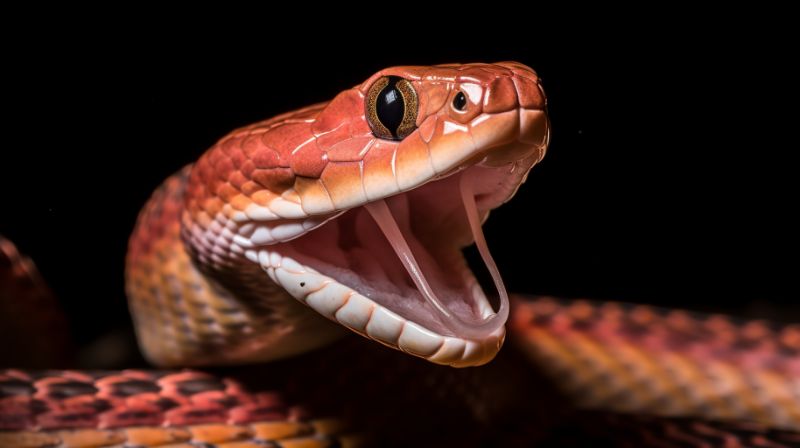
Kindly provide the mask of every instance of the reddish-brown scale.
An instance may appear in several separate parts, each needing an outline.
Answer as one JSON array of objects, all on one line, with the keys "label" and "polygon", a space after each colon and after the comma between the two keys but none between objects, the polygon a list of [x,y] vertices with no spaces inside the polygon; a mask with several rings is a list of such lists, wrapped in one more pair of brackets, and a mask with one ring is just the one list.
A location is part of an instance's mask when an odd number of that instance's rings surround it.
[{"label": "reddish-brown scale", "polygon": [[297,176],[312,178],[319,178],[321,174],[328,162],[327,156],[320,146],[316,138],[309,137],[308,143],[298,148],[294,153],[290,163],[290,168],[294,171]]},{"label": "reddish-brown scale", "polygon": [[[136,260],[152,251],[154,244],[165,236],[169,228],[175,229],[179,226],[181,213],[183,209],[182,203],[185,181],[190,169],[186,168],[176,176],[171,178],[154,193],[154,197],[158,197],[160,200],[152,201],[142,210],[140,219],[149,223],[148,228],[138,227],[134,230],[137,244],[129,246],[128,259]],[[195,188],[203,188],[199,186]]]},{"label": "reddish-brown scale", "polygon": [[[258,446],[283,440],[288,447],[297,442],[312,447],[328,447],[348,426],[328,420],[313,420],[305,410],[287,405],[277,392],[251,393],[232,379],[221,380],[207,374],[189,371],[163,374],[141,371],[89,374],[71,371],[55,371],[37,379],[19,370],[0,371],[0,447],[43,447],[63,444],[74,447],[88,447],[117,445],[136,446],[159,446],[174,443],[232,443],[224,446]],[[344,437],[341,442],[350,447],[354,441]]]},{"label": "reddish-brown scale", "polygon": [[[252,172],[250,176],[260,186],[272,192],[280,192],[285,191],[293,186],[297,170],[292,168],[271,168],[269,169],[257,169]],[[250,196],[256,193],[259,190],[252,190]],[[236,193],[245,192],[240,188]]]},{"label": "reddish-brown scale", "polygon": [[[420,108],[427,112],[424,116],[419,117],[420,120],[429,116],[434,116],[436,112],[440,110],[444,107],[452,91],[449,83],[439,83],[432,85],[430,89],[425,89],[426,95],[422,98],[427,100],[427,104],[421,101]],[[422,109],[424,104],[425,108]]]},{"label": "reddish-brown scale", "polygon": [[17,371],[5,371],[0,376],[0,394],[4,411],[27,409],[22,414],[28,418],[16,420],[2,419],[4,429],[33,429],[38,428],[55,429],[69,427],[111,427],[145,425],[181,425],[216,422],[228,423],[232,415],[236,424],[285,419],[289,410],[277,393],[267,392],[256,394],[249,393],[238,383],[229,379],[223,381],[204,373],[190,371],[164,375],[141,371],[101,374],[95,377],[72,371],[55,372],[50,376],[35,380]]},{"label": "reddish-brown scale", "polygon": [[316,135],[316,140],[319,147],[326,152],[333,146],[339,143],[347,140],[351,138],[352,134],[349,120],[340,123],[337,127],[322,134]]},{"label": "reddish-brown scale", "polygon": [[[245,176],[240,172],[238,166],[231,174],[229,177],[229,181],[233,187],[240,191],[244,192],[248,184],[252,184],[257,188],[259,187],[255,184],[252,179]],[[254,190],[248,193],[251,194],[258,190]],[[267,187],[262,185],[265,189]]]},{"label": "reddish-brown scale", "polygon": [[490,83],[484,97],[483,111],[489,113],[495,113],[508,111],[518,107],[517,97],[513,82],[510,78],[503,77],[496,79]]},{"label": "reddish-brown scale", "polygon": [[261,136],[260,141],[261,145],[274,149],[279,156],[279,158],[276,166],[287,167],[294,157],[293,152],[303,144],[313,138],[310,123],[304,122],[279,124],[266,130]]},{"label": "reddish-brown scale", "polygon": [[348,90],[337,95],[316,119],[312,127],[312,133],[322,141],[321,145],[325,148],[329,146],[323,137],[328,134],[332,133],[344,128],[347,134],[339,134],[348,136],[362,135],[366,135],[371,133],[368,127],[357,126],[359,133],[353,133],[352,124],[363,121],[363,116],[358,117],[351,112],[358,110],[363,110],[364,98],[364,93],[353,90]]},{"label": "reddish-brown scale", "polygon": [[253,163],[256,169],[272,169],[281,166],[281,162],[280,157],[276,150],[267,146],[259,146],[259,147],[251,151],[249,156]]},{"label": "reddish-brown scale", "polygon": [[354,138],[348,139],[334,145],[327,150],[327,156],[329,161],[334,162],[342,162],[359,161],[363,160],[369,148],[375,143],[375,139],[371,137],[358,137]]}]

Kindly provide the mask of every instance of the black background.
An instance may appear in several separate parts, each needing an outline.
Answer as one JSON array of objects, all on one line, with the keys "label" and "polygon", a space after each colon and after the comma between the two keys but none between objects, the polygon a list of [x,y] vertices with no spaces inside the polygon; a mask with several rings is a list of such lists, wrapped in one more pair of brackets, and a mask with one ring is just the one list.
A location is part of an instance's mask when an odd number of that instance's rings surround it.
[{"label": "black background", "polygon": [[797,185],[794,83],[786,41],[780,36],[750,33],[738,28],[725,33],[687,30],[683,25],[654,30],[604,26],[579,33],[571,29],[488,32],[447,37],[464,25],[457,21],[440,25],[444,35],[420,35],[395,41],[371,38],[369,31],[311,37],[315,44],[297,44],[274,31],[233,38],[118,39],[101,34],[53,37],[39,45],[13,40],[5,67],[5,141],[0,158],[0,231],[33,257],[64,304],[80,342],[129,324],[123,290],[123,263],[127,240],[139,208],[162,179],[193,160],[230,129],[331,97],[340,90],[363,81],[375,71],[388,65],[517,60],[535,68],[543,79],[549,102],[553,129],[551,149],[512,202],[494,212],[484,229],[510,291],[635,302],[793,321],[799,320],[797,281]]}]

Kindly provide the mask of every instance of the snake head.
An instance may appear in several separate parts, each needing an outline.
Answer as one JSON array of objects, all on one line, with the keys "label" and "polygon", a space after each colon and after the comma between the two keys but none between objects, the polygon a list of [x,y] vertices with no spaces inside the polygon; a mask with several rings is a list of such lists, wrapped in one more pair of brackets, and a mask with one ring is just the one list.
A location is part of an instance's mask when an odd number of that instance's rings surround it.
[{"label": "snake head", "polygon": [[[260,266],[272,282],[315,311],[361,335],[433,362],[455,366],[479,365],[492,360],[502,345],[508,313],[507,295],[479,228],[491,210],[511,198],[532,168],[544,155],[550,138],[545,96],[535,71],[517,62],[492,64],[456,64],[427,67],[393,67],[378,72],[359,85],[340,93],[329,103],[317,105],[233,132],[203,156],[193,169],[188,188],[184,233],[201,264],[231,265],[229,259],[243,257]],[[499,304],[495,310],[466,263],[460,249],[476,242],[498,289]]]}]

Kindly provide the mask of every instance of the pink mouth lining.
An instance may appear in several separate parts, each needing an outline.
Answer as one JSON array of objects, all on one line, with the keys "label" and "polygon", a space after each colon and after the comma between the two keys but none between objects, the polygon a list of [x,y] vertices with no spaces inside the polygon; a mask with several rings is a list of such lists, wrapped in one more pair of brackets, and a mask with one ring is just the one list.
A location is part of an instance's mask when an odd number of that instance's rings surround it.
[{"label": "pink mouth lining", "polygon": [[422,296],[440,315],[442,321],[453,333],[470,338],[483,338],[497,330],[505,324],[509,313],[509,298],[498,269],[490,253],[483,234],[471,182],[462,174],[459,181],[460,194],[474,241],[485,264],[492,277],[500,298],[500,305],[498,311],[481,321],[467,322],[449,310],[439,299],[423,273],[385,200],[379,200],[364,205],[383,233],[405,268]]}]

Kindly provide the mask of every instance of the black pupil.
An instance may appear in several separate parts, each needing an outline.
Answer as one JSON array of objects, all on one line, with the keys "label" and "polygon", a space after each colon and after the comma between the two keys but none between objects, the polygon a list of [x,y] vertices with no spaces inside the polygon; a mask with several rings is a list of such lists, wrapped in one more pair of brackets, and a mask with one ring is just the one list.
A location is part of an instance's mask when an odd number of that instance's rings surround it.
[{"label": "black pupil", "polygon": [[462,92],[458,92],[454,98],[453,102],[453,106],[458,110],[460,111],[464,111],[466,109],[467,101],[465,94]]},{"label": "black pupil", "polygon": [[402,78],[396,77],[389,77],[389,82],[378,95],[376,107],[376,112],[379,119],[384,126],[396,137],[396,132],[403,119],[405,106],[403,98],[400,91],[395,87],[396,83]]}]

